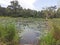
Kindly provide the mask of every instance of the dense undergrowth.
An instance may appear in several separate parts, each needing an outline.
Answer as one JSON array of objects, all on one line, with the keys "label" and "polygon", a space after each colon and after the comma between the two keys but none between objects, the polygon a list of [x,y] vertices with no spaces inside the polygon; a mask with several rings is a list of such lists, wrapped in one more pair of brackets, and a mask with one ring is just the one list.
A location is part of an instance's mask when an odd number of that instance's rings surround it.
[{"label": "dense undergrowth", "polygon": [[[19,20],[23,20],[21,21],[25,20],[25,22],[27,18],[13,18],[7,17],[4,17],[0,18],[1,23],[0,21],[0,45],[19,45],[19,38],[18,33],[16,28],[15,21]],[[43,45],[60,45],[60,19],[49,19],[48,24],[49,22],[50,27],[51,26],[49,31],[47,35],[41,38],[40,43],[38,44]],[[44,19],[36,18],[32,19],[34,18],[28,18],[28,20],[33,20],[31,21],[35,20],[39,20],[37,21],[43,20],[44,22]],[[3,21],[4,19],[8,21]],[[8,18],[9,18],[9,19],[8,20]]]},{"label": "dense undergrowth", "polygon": [[[50,29],[49,33],[44,37],[41,39],[40,45],[60,45],[60,20],[59,19],[56,19],[56,20],[54,19],[49,20],[51,21],[51,22],[48,22],[52,24],[50,26],[53,26]],[[52,23],[51,22],[52,22]]]},{"label": "dense undergrowth", "polygon": [[9,22],[5,23],[0,22],[0,45],[17,45],[18,43],[18,39],[19,39],[18,35],[15,24],[13,22]]}]

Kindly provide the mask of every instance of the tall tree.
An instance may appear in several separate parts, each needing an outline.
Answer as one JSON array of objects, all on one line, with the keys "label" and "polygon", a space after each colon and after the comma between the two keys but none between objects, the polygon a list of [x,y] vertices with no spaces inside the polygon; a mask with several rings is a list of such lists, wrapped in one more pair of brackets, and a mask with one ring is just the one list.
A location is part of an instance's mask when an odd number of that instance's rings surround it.
[{"label": "tall tree", "polygon": [[58,8],[56,16],[56,18],[60,18],[60,8]]},{"label": "tall tree", "polygon": [[19,11],[23,8],[19,5],[18,1],[11,1],[11,5],[10,5],[6,8],[11,9],[11,13],[13,13],[13,16],[18,16],[19,15]]}]

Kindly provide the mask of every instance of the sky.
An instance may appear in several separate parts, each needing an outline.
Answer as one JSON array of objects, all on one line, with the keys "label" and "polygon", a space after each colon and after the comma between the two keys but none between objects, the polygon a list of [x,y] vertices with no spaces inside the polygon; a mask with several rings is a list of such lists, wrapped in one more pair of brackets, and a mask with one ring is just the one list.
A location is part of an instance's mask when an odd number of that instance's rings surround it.
[{"label": "sky", "polygon": [[[38,10],[42,10],[42,8],[45,8],[50,6],[54,6],[58,4],[60,2],[57,0],[18,0],[20,5],[24,8],[28,9],[29,7],[29,9]],[[8,7],[6,6],[10,5],[10,1],[13,1],[11,0],[0,0],[0,5],[4,7]]]}]

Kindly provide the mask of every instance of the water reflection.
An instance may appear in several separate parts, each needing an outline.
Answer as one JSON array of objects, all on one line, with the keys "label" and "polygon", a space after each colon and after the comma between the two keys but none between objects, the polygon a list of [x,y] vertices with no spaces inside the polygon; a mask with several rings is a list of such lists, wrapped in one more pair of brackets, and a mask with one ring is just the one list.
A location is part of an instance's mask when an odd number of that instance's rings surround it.
[{"label": "water reflection", "polygon": [[37,40],[38,41],[41,36],[42,38],[43,33],[44,35],[44,30],[46,30],[45,22],[35,22],[29,23],[25,22],[27,23],[17,22],[17,26],[19,30],[23,30],[23,32],[19,35],[21,36],[20,43],[24,44],[28,44],[32,43],[37,44]]}]

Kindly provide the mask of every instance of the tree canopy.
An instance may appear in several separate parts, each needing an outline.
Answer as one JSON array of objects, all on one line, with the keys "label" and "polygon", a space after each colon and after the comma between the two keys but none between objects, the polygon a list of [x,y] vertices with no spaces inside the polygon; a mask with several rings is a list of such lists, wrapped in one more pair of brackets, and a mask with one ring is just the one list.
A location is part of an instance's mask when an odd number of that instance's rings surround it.
[{"label": "tree canopy", "polygon": [[11,3],[10,1],[11,5],[8,5],[7,8],[3,7],[0,6],[0,16],[4,16],[15,17],[22,17],[26,18],[30,17],[39,18],[47,18],[45,17],[50,18],[60,18],[60,8],[56,9],[58,8],[55,6],[47,7],[47,8],[40,11],[33,10],[29,9],[23,9],[21,6],[21,4],[20,6],[18,1],[11,1]]}]

